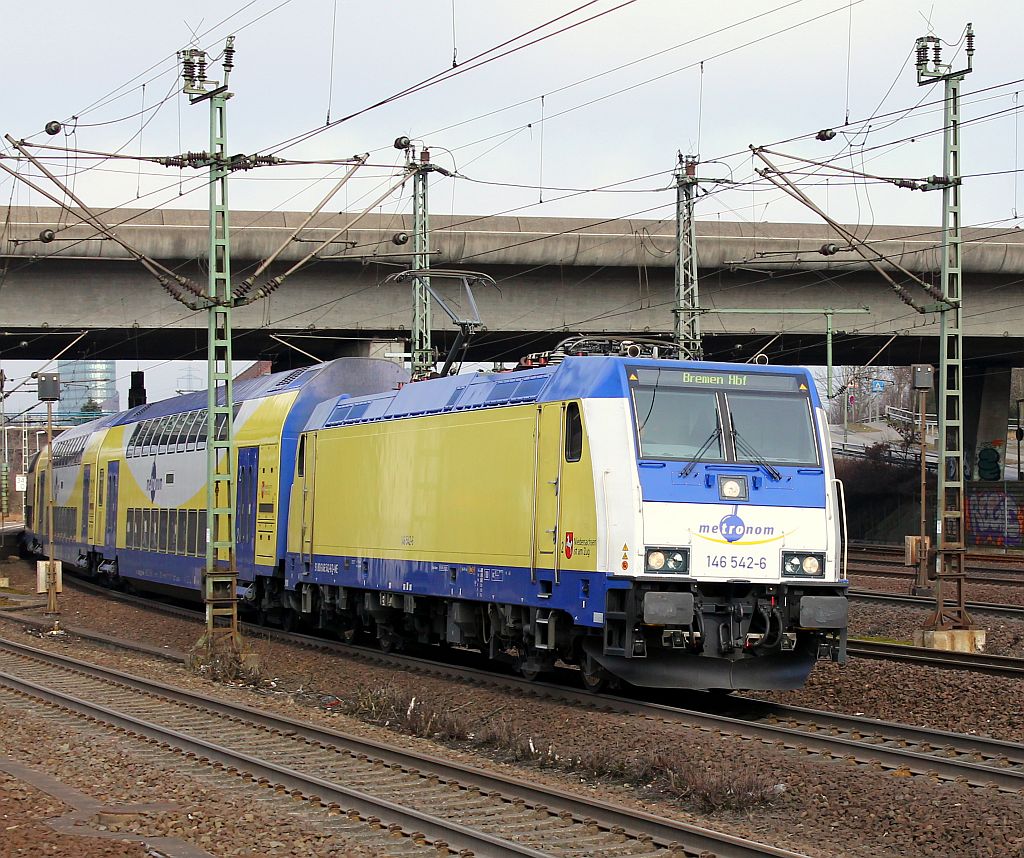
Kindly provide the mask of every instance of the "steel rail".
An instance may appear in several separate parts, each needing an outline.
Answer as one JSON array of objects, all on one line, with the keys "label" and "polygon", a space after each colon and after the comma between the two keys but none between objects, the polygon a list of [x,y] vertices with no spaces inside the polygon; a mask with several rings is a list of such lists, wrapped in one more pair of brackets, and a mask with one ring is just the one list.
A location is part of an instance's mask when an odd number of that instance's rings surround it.
[{"label": "steel rail", "polygon": [[1011,677],[1024,677],[1024,659],[982,653],[945,651],[894,643],[855,639],[851,639],[848,644],[847,653],[856,657],[902,661],[944,668],[967,669],[971,671]]},{"label": "steel rail", "polygon": [[[1024,549],[1003,549],[1003,553],[981,550],[968,550],[966,556],[968,562],[980,561],[1001,564],[1015,564],[1024,569]],[[851,540],[850,545],[851,552],[864,553],[875,553],[886,556],[904,557],[905,548],[904,544],[879,543]]]},{"label": "steel rail", "polygon": [[[972,571],[981,571],[1016,572],[1024,574],[1024,551],[1000,554],[976,551],[965,554],[965,566]],[[854,543],[850,545],[851,562],[861,561],[882,563],[900,566],[904,565],[905,550],[904,546],[863,543]]]},{"label": "steel rail", "polygon": [[[848,564],[847,570],[850,575],[866,577],[874,577],[915,579],[917,574],[914,570],[904,568],[900,562],[897,566],[896,562],[867,560],[860,558]],[[1024,586],[1024,572],[1020,575],[1012,577],[1007,577],[996,574],[979,573],[976,569],[968,574],[966,580],[968,584],[1019,587]],[[1004,569],[992,569],[995,573],[1007,571]]]},{"label": "steel rail", "polygon": [[[260,710],[197,694],[190,691],[0,638],[0,646],[35,659],[146,694],[158,696],[271,730],[362,754],[408,770],[428,771],[441,779],[487,791],[497,790],[510,799],[523,799],[528,806],[545,806],[548,814],[567,809],[578,821],[589,818],[605,829],[622,828],[634,836],[646,835],[665,846],[681,843],[686,851],[695,855],[711,850],[718,858],[805,858],[798,853],[637,810],[623,808],[600,800],[542,786],[429,755],[403,749]],[[451,838],[453,832],[479,855],[548,857],[547,853],[468,828],[320,778],[167,728],[0,671],[0,682],[80,712],[237,767],[241,765],[304,792],[337,797],[355,805],[363,816],[385,814],[400,824],[440,838]]]},{"label": "steel rail", "polygon": [[[935,601],[934,597],[923,597],[867,590],[851,589],[847,594],[849,599],[859,601],[866,601],[878,603],[930,609],[934,607]],[[1018,619],[1024,619],[1024,607],[1011,605],[973,602],[967,602],[967,608],[969,612]]]}]

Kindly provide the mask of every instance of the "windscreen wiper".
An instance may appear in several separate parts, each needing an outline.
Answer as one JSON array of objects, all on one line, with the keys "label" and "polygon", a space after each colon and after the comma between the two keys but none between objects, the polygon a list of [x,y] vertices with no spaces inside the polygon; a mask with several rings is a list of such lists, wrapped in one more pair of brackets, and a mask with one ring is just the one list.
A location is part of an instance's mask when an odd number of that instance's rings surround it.
[{"label": "windscreen wiper", "polygon": [[698,450],[692,459],[681,472],[681,476],[685,477],[689,475],[695,467],[698,460],[700,460],[714,442],[720,438],[721,434],[721,426],[716,427]]},{"label": "windscreen wiper", "polygon": [[741,438],[736,429],[734,419],[730,413],[730,419],[731,435],[735,449],[753,463],[763,467],[773,481],[780,481],[782,474],[775,468],[759,453],[747,442]]}]

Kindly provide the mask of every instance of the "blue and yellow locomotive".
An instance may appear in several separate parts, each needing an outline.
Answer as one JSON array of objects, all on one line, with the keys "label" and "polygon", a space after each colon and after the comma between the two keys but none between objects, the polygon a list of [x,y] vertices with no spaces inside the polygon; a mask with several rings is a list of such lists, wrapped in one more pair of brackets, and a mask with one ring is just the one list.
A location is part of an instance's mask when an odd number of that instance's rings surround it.
[{"label": "blue and yellow locomotive", "polygon": [[[804,369],[605,356],[566,357],[558,363],[510,372],[458,375],[407,384],[403,369],[387,362],[350,357],[236,386],[236,563],[245,598],[262,618],[376,636],[386,649],[412,642],[473,646],[534,676],[560,661],[579,665],[585,685],[596,688],[609,679],[666,688],[793,688],[802,684],[818,656],[845,658],[847,612],[841,496],[832,466],[825,415],[810,376]],[[54,491],[57,557],[110,581],[199,594],[205,550],[205,392],[141,406],[67,431],[34,464],[26,541],[38,553],[46,540],[45,493]]]}]

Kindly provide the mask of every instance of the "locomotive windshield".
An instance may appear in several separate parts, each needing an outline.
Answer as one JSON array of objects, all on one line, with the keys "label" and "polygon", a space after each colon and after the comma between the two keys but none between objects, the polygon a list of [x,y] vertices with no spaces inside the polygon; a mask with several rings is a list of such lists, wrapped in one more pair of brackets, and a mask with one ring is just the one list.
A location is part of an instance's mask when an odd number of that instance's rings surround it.
[{"label": "locomotive windshield", "polygon": [[769,394],[744,393],[727,395],[732,430],[746,443],[736,445],[736,459],[743,462],[756,461],[757,454],[772,462],[787,464],[817,464],[817,454],[807,399],[803,396],[776,396]]},{"label": "locomotive windshield", "polygon": [[699,461],[765,462],[792,465],[817,465],[819,461],[806,382],[799,376],[736,372],[701,372],[646,368],[629,368],[628,376],[633,396],[641,458]]},{"label": "locomotive windshield", "polygon": [[699,457],[704,460],[723,461],[723,446],[716,392],[704,390],[690,390],[656,386],[635,388],[634,393],[638,430],[643,456],[654,458],[690,459]]}]

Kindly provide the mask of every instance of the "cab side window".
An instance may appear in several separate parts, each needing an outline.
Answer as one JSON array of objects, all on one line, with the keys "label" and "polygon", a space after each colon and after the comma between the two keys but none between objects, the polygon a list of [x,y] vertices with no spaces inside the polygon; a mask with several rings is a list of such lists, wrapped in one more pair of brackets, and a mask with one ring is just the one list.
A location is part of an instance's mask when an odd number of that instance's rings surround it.
[{"label": "cab side window", "polygon": [[566,462],[577,462],[581,460],[583,443],[583,432],[582,419],[578,402],[572,402],[567,406],[565,418],[565,448],[564,453]]}]

